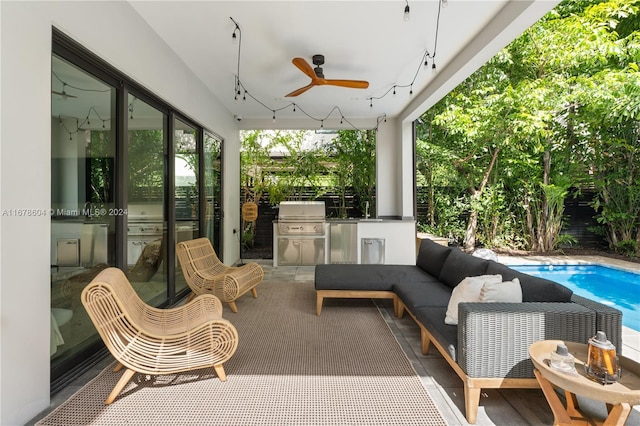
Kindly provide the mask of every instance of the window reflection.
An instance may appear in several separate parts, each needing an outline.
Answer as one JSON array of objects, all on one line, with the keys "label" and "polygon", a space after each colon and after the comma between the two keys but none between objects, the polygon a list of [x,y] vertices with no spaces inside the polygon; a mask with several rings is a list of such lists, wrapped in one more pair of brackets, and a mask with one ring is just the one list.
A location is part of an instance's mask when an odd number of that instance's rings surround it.
[{"label": "window reflection", "polygon": [[128,278],[142,299],[154,307],[164,302],[167,297],[167,270],[166,266],[167,252],[167,222],[165,205],[166,193],[165,175],[166,149],[165,127],[168,116],[132,95],[128,96],[128,134],[127,147],[128,161],[127,250]]},{"label": "window reflection", "polygon": [[114,210],[115,144],[114,103],[115,89],[55,55],[52,57],[51,132],[51,327],[50,352],[53,378],[62,363],[97,341],[98,336],[80,301],[81,290],[102,270],[114,264],[115,258],[114,246],[115,226],[114,216],[108,213]]},{"label": "window reflection", "polygon": [[[199,236],[199,185],[198,181],[199,159],[197,152],[197,130],[182,121],[175,119],[175,126],[174,142],[175,192],[176,244],[182,241],[190,240]],[[175,290],[177,294],[187,287],[180,268],[176,268],[176,277]]]}]

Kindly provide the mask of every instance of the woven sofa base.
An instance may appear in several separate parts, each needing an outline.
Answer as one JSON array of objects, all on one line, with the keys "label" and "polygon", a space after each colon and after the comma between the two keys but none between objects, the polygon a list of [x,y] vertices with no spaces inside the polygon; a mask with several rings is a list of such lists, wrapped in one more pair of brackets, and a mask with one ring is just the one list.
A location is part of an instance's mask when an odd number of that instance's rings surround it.
[{"label": "woven sofa base", "polygon": [[406,312],[409,314],[419,327],[421,332],[421,351],[423,355],[427,354],[432,344],[447,362],[463,382],[465,403],[465,414],[468,423],[472,424],[476,423],[482,388],[496,389],[499,388],[539,388],[539,384],[535,378],[477,378],[468,376],[450,354],[404,304],[398,297],[394,304],[394,308],[398,317],[400,317]]},{"label": "woven sofa base", "polygon": [[397,297],[393,291],[363,290],[316,290],[316,315],[320,317],[324,298],[362,298],[385,299],[393,299],[394,311],[397,304]]}]

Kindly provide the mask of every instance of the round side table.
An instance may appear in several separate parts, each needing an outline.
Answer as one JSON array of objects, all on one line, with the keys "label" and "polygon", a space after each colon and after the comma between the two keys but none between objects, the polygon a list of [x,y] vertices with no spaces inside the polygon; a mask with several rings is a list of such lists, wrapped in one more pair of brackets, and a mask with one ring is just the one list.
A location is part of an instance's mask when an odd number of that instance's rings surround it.
[{"label": "round side table", "polygon": [[[640,404],[640,364],[620,355],[618,364],[622,370],[621,379],[616,383],[604,385],[588,378],[584,370],[584,364],[587,359],[588,345],[570,342],[564,342],[575,359],[576,374],[571,374],[552,369],[549,365],[550,353],[563,341],[555,340],[546,340],[533,343],[529,348],[529,355],[535,367],[534,373],[554,415],[554,425],[583,425],[602,424],[607,426],[612,425],[623,425],[630,414],[632,406]],[[579,410],[576,395],[606,403],[609,414],[604,422],[595,421],[584,416]],[[553,386],[564,389],[566,398],[566,408],[562,403]]]}]

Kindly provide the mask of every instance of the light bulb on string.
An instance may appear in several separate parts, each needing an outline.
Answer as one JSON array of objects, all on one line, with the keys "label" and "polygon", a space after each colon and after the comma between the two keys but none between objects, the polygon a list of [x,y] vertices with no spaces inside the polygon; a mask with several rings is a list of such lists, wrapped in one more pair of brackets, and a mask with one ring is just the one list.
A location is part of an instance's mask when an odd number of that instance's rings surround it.
[{"label": "light bulb on string", "polygon": [[404,10],[403,18],[405,22],[409,21],[410,19],[410,8],[407,0],[406,3]]},{"label": "light bulb on string", "polygon": [[448,0],[441,0],[442,7],[445,8],[448,6]]},{"label": "light bulb on string", "polygon": [[272,110],[273,114],[272,118],[272,122],[275,123],[276,121],[276,119],[275,110]]}]

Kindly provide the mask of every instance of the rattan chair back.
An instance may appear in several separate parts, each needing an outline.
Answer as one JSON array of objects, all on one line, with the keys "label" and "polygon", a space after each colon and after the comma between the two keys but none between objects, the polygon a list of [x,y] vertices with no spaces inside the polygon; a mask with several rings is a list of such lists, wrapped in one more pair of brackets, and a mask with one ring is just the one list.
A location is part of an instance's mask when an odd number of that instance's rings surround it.
[{"label": "rattan chair back", "polygon": [[237,312],[235,300],[250,290],[255,298],[257,297],[256,286],[262,282],[264,275],[263,269],[259,264],[252,262],[236,267],[226,265],[221,262],[216,254],[210,241],[206,238],[199,238],[194,240],[184,241],[177,244],[176,252],[185,279],[192,291],[192,297],[201,294],[214,294],[223,302],[227,302],[233,312]]},{"label": "rattan chair back", "polygon": [[235,353],[238,342],[237,330],[230,322],[222,318],[222,304],[214,295],[202,295],[186,305],[175,308],[161,309],[150,306],[140,298],[122,271],[116,268],[106,268],[82,291],[82,303],[107,348],[118,362],[117,371],[123,367],[127,369],[105,402],[110,404],[136,372],[151,375],[170,374],[213,366],[222,381],[226,380],[223,364]]}]

